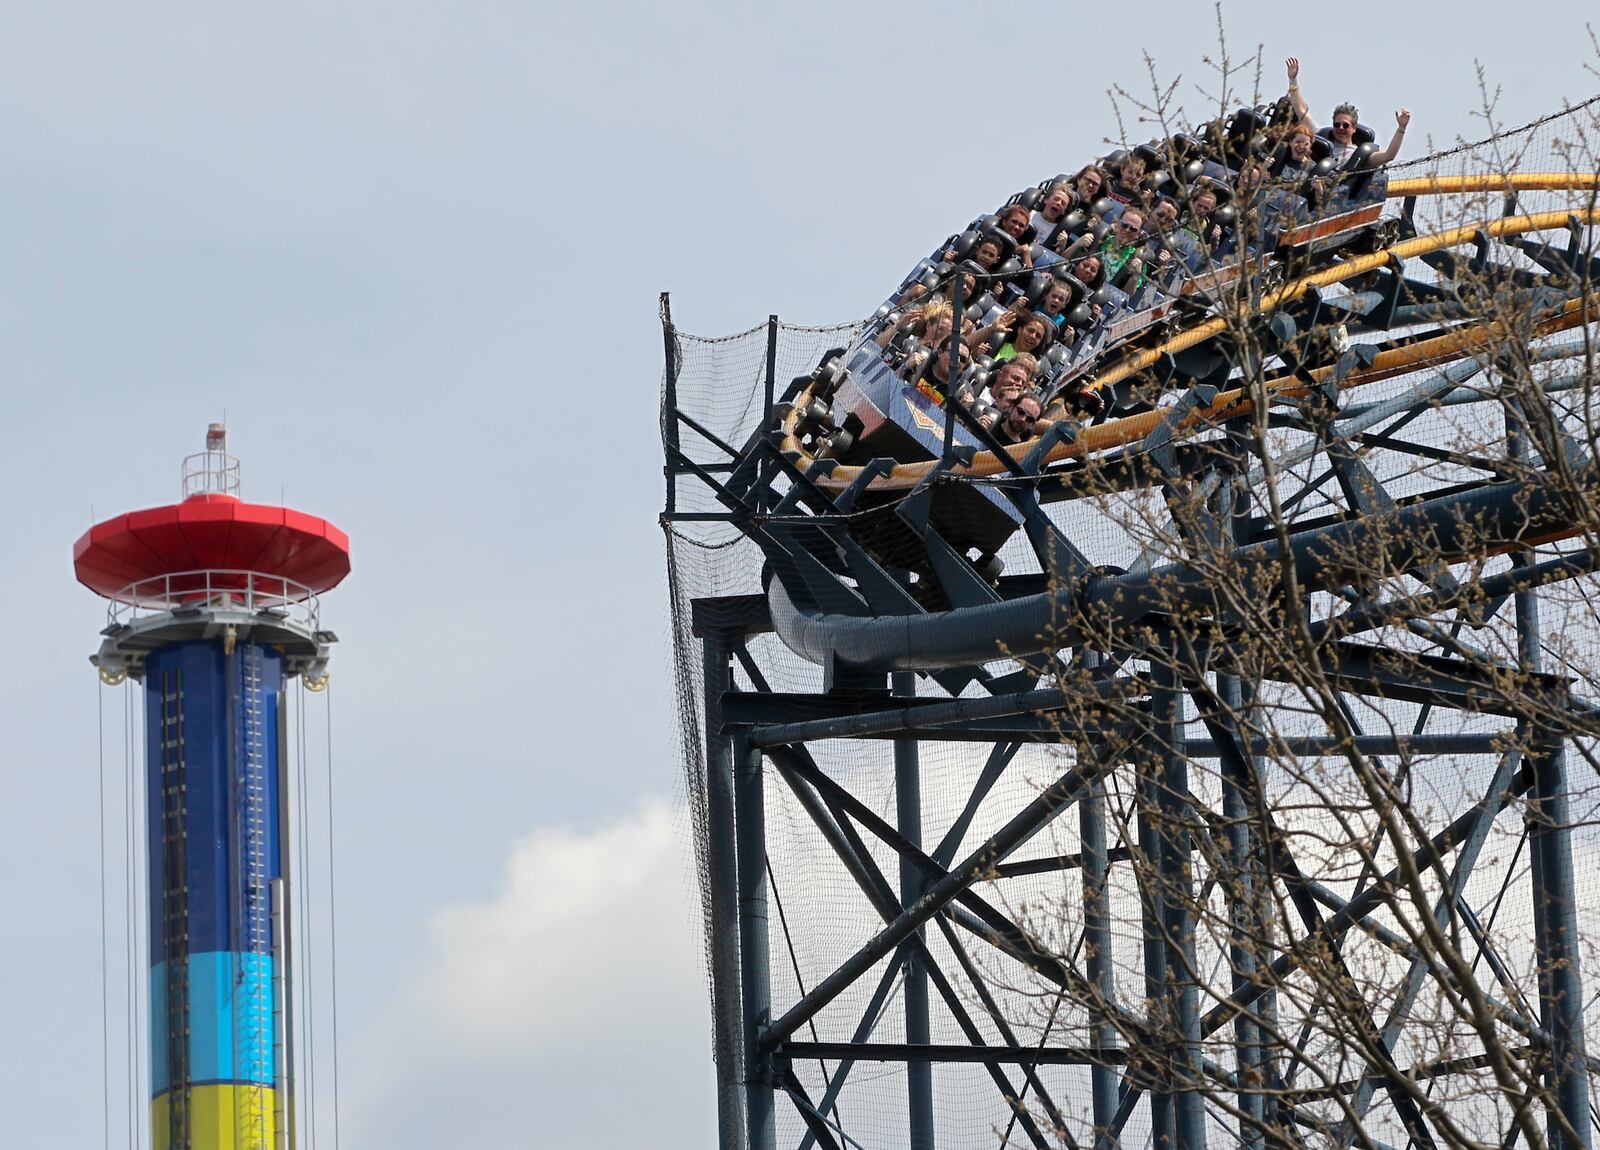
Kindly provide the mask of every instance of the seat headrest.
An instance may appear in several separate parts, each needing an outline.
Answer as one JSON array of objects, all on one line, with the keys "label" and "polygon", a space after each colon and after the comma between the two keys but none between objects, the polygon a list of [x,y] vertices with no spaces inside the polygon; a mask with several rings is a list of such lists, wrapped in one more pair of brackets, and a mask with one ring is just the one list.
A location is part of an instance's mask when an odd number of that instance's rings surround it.
[{"label": "seat headrest", "polygon": [[1268,122],[1266,117],[1252,108],[1240,108],[1231,118],[1228,125],[1228,135],[1235,139],[1252,136],[1264,129]]},{"label": "seat headrest", "polygon": [[1295,119],[1292,102],[1286,94],[1265,109],[1271,126],[1282,126],[1290,123]]},{"label": "seat headrest", "polygon": [[[1376,136],[1372,128],[1359,122],[1352,136],[1352,142],[1357,145],[1375,141]],[[1331,149],[1332,133],[1332,126],[1326,126],[1318,129],[1316,135],[1323,139],[1329,140]]]},{"label": "seat headrest", "polygon": [[1071,235],[1079,234],[1087,224],[1090,218],[1089,214],[1080,208],[1075,208],[1064,216],[1059,226]]},{"label": "seat headrest", "polygon": [[1170,138],[1168,142],[1168,152],[1175,167],[1199,158],[1203,150],[1200,142],[1191,135],[1180,133]]}]

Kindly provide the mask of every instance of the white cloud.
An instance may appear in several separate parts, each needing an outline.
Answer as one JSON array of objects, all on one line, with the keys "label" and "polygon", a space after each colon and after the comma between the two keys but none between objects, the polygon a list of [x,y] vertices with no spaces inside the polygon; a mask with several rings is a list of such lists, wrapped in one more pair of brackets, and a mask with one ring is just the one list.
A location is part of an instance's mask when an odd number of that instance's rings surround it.
[{"label": "white cloud", "polygon": [[655,1145],[699,1145],[709,1140],[711,1068],[703,971],[674,812],[654,801],[618,821],[584,832],[561,827],[540,828],[514,844],[498,890],[487,900],[446,906],[431,917],[426,950],[417,970],[382,1013],[386,1021],[350,1043],[353,1085],[346,1111],[351,1146],[612,1146],[650,1135]]}]

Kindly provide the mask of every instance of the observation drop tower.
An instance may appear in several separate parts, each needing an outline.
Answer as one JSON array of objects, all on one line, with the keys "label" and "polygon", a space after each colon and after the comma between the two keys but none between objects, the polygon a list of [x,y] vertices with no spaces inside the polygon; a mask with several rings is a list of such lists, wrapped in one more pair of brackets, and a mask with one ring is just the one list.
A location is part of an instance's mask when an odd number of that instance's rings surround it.
[{"label": "observation drop tower", "polygon": [[314,691],[325,686],[332,634],[321,625],[318,597],[349,573],[348,537],[321,517],[241,500],[239,461],[227,452],[223,425],[209,426],[205,450],[183,461],[181,502],[120,515],[92,526],[73,546],[77,580],[110,601],[102,645],[91,660],[109,685],[131,678],[143,684],[146,726],[151,1141],[156,1150],[293,1150],[294,1139],[292,985],[288,888],[290,851],[285,686],[296,674]]}]

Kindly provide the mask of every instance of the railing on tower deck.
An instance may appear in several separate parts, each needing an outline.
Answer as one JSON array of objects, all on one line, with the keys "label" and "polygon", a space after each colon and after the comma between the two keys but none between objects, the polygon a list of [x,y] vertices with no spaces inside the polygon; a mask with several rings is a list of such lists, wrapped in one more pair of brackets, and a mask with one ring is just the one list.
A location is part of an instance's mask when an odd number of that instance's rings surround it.
[{"label": "railing on tower deck", "polygon": [[316,593],[306,585],[284,577],[243,570],[211,569],[166,574],[128,584],[109,599],[108,623],[113,626],[127,625],[158,615],[179,613],[196,609],[217,608],[270,614],[297,628],[314,631],[319,627],[320,606]]}]

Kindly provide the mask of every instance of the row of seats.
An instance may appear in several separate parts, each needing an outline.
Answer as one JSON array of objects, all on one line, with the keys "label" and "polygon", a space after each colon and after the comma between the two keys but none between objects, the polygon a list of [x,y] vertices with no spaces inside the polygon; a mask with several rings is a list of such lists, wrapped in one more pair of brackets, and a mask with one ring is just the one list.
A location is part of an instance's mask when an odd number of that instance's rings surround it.
[{"label": "row of seats", "polygon": [[[876,334],[888,360],[910,378],[939,369],[918,320],[931,301],[952,302],[959,281],[964,339],[974,357],[957,392],[986,413],[988,374],[1019,350],[1033,353],[1032,387],[1043,400],[1093,415],[1103,406],[1098,396],[1067,383],[1086,364],[1142,331],[1141,318],[1170,308],[1196,289],[1195,279],[1253,255],[1270,255],[1296,227],[1343,214],[1385,198],[1387,177],[1369,162],[1376,149],[1373,130],[1362,124],[1354,134],[1355,149],[1343,167],[1335,167],[1329,133],[1296,126],[1286,99],[1272,105],[1244,109],[1198,130],[1112,152],[1074,175],[1060,174],[1012,196],[998,212],[980,217],[921,262],[879,312]],[[1049,325],[1043,345],[1017,339],[1031,319]],[[993,409],[996,425],[1004,421],[1004,409]]]}]

